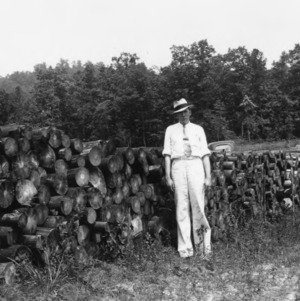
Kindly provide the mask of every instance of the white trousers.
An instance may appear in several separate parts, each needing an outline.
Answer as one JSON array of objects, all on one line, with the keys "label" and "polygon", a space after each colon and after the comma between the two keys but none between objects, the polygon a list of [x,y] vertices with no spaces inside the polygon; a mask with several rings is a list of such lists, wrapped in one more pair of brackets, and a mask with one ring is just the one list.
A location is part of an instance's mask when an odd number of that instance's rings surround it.
[{"label": "white trousers", "polygon": [[207,220],[204,209],[205,203],[205,199],[204,180],[205,176],[203,164],[201,157],[191,160],[174,160],[172,163],[172,177],[175,187],[176,217],[177,221],[178,251],[181,257],[186,257],[193,256],[194,252],[191,236],[191,230],[193,230],[193,238],[195,247],[205,254],[211,253],[211,229]]}]

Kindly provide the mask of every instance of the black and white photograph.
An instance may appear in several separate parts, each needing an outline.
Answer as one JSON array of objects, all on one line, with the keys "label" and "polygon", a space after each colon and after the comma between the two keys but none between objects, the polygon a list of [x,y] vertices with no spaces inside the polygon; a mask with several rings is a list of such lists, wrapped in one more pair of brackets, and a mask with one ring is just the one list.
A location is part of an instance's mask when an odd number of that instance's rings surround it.
[{"label": "black and white photograph", "polygon": [[300,301],[300,0],[31,0],[0,0],[0,301],[293,301]]}]

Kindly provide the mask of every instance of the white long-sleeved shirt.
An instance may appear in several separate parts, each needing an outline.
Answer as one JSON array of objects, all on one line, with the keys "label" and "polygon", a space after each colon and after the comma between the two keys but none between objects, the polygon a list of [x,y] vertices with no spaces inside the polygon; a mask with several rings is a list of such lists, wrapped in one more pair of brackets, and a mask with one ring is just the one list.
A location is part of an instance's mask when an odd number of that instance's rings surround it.
[{"label": "white long-sleeved shirt", "polygon": [[[185,154],[184,147],[184,143],[183,126],[181,123],[177,123],[169,126],[166,130],[165,136],[164,143],[163,155],[170,155],[172,159],[183,157]],[[189,123],[185,125],[185,133],[188,138],[191,149],[191,156],[203,158],[206,155],[210,154],[210,150],[208,149],[206,136],[204,131],[202,127],[193,123],[189,122]]]}]

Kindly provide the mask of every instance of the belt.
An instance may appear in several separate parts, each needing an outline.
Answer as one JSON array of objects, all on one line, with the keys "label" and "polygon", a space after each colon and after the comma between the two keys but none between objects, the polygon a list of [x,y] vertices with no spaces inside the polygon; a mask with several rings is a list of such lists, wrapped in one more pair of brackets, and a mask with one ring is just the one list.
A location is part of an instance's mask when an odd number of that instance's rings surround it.
[{"label": "belt", "polygon": [[185,156],[181,156],[179,157],[173,158],[172,161],[177,160],[191,160],[198,159],[201,157],[195,156],[188,156],[190,157]]}]

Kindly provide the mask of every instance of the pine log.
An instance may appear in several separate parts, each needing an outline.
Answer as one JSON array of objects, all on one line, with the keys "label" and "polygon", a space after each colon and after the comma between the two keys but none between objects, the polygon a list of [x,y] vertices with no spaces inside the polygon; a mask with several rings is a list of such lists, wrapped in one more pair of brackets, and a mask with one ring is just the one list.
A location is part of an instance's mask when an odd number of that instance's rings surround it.
[{"label": "pine log", "polygon": [[127,163],[131,165],[133,165],[135,161],[135,157],[133,149],[129,147],[127,147],[123,152],[123,154],[125,158]]},{"label": "pine log", "polygon": [[40,189],[39,188],[41,184],[41,175],[38,170],[34,169],[33,168],[30,172],[28,180],[29,179],[31,181],[36,188],[36,189]]},{"label": "pine log", "polygon": [[91,149],[86,152],[84,151],[80,154],[83,155],[84,155],[86,159],[87,165],[96,166],[96,167],[100,165],[102,160],[102,158],[101,149],[97,146],[93,146]]},{"label": "pine log", "polygon": [[146,198],[144,192],[140,191],[139,190],[136,194],[136,197],[140,198],[139,199],[140,205],[143,206],[145,204],[146,200]]},{"label": "pine log", "polygon": [[28,208],[25,212],[25,213],[27,216],[27,222],[25,226],[21,228],[22,232],[22,233],[27,234],[35,234],[37,226],[38,218],[36,210],[33,208]]},{"label": "pine log", "polygon": [[31,135],[31,139],[32,141],[36,141],[46,143],[48,143],[50,136],[50,132],[51,128],[49,127],[44,127],[42,128],[38,128],[32,129]]},{"label": "pine log", "polygon": [[5,156],[0,154],[0,178],[7,178],[9,176],[10,166],[9,162],[6,158]]},{"label": "pine log", "polygon": [[77,232],[77,240],[79,245],[82,246],[86,246],[90,239],[90,230],[88,226],[84,225],[80,225]]},{"label": "pine log", "polygon": [[25,127],[24,125],[21,125],[13,123],[12,124],[8,124],[6,125],[0,126],[0,138],[8,137],[12,137],[19,140],[21,132]]},{"label": "pine log", "polygon": [[76,155],[72,155],[71,160],[69,160],[68,164],[69,168],[73,168],[84,167],[86,166],[86,157],[84,155],[80,154],[74,154]]},{"label": "pine log", "polygon": [[20,152],[27,153],[31,148],[30,142],[27,138],[23,137],[23,138],[18,139],[18,148]]},{"label": "pine log", "polygon": [[81,168],[70,169],[68,170],[67,175],[67,179],[70,186],[81,186],[79,187],[87,186],[89,183],[90,174],[88,169],[84,167],[79,167]]},{"label": "pine log", "polygon": [[7,179],[0,179],[0,208],[4,208],[3,209],[7,208],[12,205],[15,195],[13,182]]},{"label": "pine log", "polygon": [[71,148],[73,153],[76,154],[80,154],[83,150],[83,144],[82,140],[78,138],[73,138],[75,139],[71,139],[70,143],[71,141],[70,148]]},{"label": "pine log", "polygon": [[0,226],[6,226],[17,227],[21,228],[26,226],[25,225],[27,224],[27,216],[24,212],[14,211],[12,212],[11,212],[0,215]]},{"label": "pine log", "polygon": [[96,221],[93,226],[93,230],[96,232],[102,232],[100,231],[110,232],[111,230],[108,222],[106,221]]},{"label": "pine log", "polygon": [[30,165],[33,169],[37,169],[38,168],[40,164],[37,153],[34,151],[32,150],[27,153],[28,159]]},{"label": "pine log", "polygon": [[40,235],[42,238],[43,247],[45,247],[45,246],[50,248],[50,250],[54,250],[58,245],[61,241],[60,233],[58,228],[54,228],[50,227],[51,228],[45,227],[44,224],[42,227],[38,227],[37,226],[36,235]]},{"label": "pine log", "polygon": [[123,197],[124,199],[128,198],[131,193],[131,189],[129,184],[127,180],[124,180],[123,183],[122,187],[121,190],[122,188]]},{"label": "pine log", "polygon": [[43,248],[42,236],[37,234],[33,235],[24,234],[20,236],[20,241],[22,244],[34,249],[37,249],[42,250]]},{"label": "pine log", "polygon": [[111,139],[104,141],[101,142],[101,144],[102,158],[107,157],[115,153],[116,149],[116,143],[114,138],[111,138]]},{"label": "pine log", "polygon": [[70,135],[68,135],[64,133],[62,133],[61,138],[61,144],[64,149],[69,149],[71,145],[71,140],[69,136]]},{"label": "pine log", "polygon": [[142,184],[139,188],[139,191],[143,192],[146,199],[150,200],[152,195],[152,187],[150,185],[146,184]]},{"label": "pine log", "polygon": [[33,183],[29,180],[25,179],[26,180],[20,180],[17,182],[15,190],[16,190],[16,198],[18,202],[22,205],[30,206],[31,205],[31,201],[36,194],[37,194],[37,190]]},{"label": "pine log", "polygon": [[68,190],[68,182],[69,180],[66,175],[53,173],[54,174],[47,174],[46,178],[44,179],[43,180],[43,184],[49,185],[49,186],[52,190],[51,194],[65,195]]},{"label": "pine log", "polygon": [[123,192],[122,188],[118,187],[117,186],[114,190],[112,197],[114,203],[117,204],[121,204],[124,198]]},{"label": "pine log", "polygon": [[86,208],[87,204],[87,193],[83,188],[77,187],[78,188],[73,188],[69,190],[67,195],[71,197],[73,201],[73,210],[78,213],[81,213]]},{"label": "pine log", "polygon": [[89,167],[89,182],[91,185],[99,190],[103,198],[105,196],[107,192],[107,187],[105,178],[101,170],[97,167]]},{"label": "pine log", "polygon": [[4,155],[9,158],[11,158],[17,155],[18,151],[18,144],[17,140],[11,137],[0,138],[0,154]]},{"label": "pine log", "polygon": [[41,166],[45,168],[49,168],[49,169],[53,168],[56,160],[56,154],[52,147],[49,145],[44,145],[40,144],[39,149],[37,154],[40,165]]},{"label": "pine log", "polygon": [[68,215],[72,212],[73,208],[73,200],[71,197],[67,196],[63,196],[59,195],[60,196],[52,196],[49,201],[47,205],[49,209],[54,209],[58,211],[60,213],[64,215]]},{"label": "pine log", "polygon": [[102,158],[101,163],[99,167],[105,174],[109,174],[108,173],[112,174],[118,171],[118,162],[115,156],[114,155],[110,155],[110,156]]},{"label": "pine log", "polygon": [[37,226],[41,226],[45,222],[48,217],[49,213],[49,207],[47,205],[43,204],[36,204],[34,208],[36,213],[37,219]]},{"label": "pine log", "polygon": [[85,222],[86,222],[91,225],[95,223],[97,217],[97,213],[96,213],[95,209],[94,209],[91,207],[85,207],[81,212],[81,216]]},{"label": "pine log", "polygon": [[50,133],[50,134],[48,142],[50,146],[54,149],[56,149],[60,147],[62,143],[62,135],[61,131],[55,128],[51,128]]},{"label": "pine log", "polygon": [[15,280],[17,273],[16,266],[13,262],[9,262],[7,263],[1,263],[0,266],[0,282],[3,278],[4,283],[7,285],[12,285],[15,281]]},{"label": "pine log", "polygon": [[12,245],[17,243],[18,235],[15,228],[11,227],[4,226],[0,226],[0,246],[5,247]]},{"label": "pine log", "polygon": [[29,159],[28,155],[24,153],[19,152],[16,157],[12,160],[11,169],[12,167],[12,175],[14,179],[28,179],[31,171],[32,169]]},{"label": "pine log", "polygon": [[141,205],[139,197],[135,196],[130,196],[130,197],[126,199],[126,203],[130,205],[131,208],[134,213],[139,214],[141,213]]},{"label": "pine log", "polygon": [[87,201],[89,205],[90,206],[94,209],[96,210],[102,207],[103,203],[103,197],[99,189],[94,187],[91,187],[87,189]]},{"label": "pine log", "polygon": [[72,151],[70,147],[66,147],[68,148],[63,148],[58,150],[57,157],[58,159],[62,159],[66,161],[66,162],[70,162],[72,159]]},{"label": "pine log", "polygon": [[121,188],[123,183],[122,182],[122,176],[120,172],[116,172],[112,174],[108,174],[106,177],[106,183],[108,187],[112,189],[117,188]]},{"label": "pine log", "polygon": [[67,175],[68,166],[65,160],[63,159],[59,159],[55,161],[54,167],[55,173],[65,175]]},{"label": "pine log", "polygon": [[140,175],[138,174],[133,174],[129,180],[129,184],[131,189],[132,194],[136,194],[139,190],[141,185],[142,185],[142,180]]},{"label": "pine log", "polygon": [[126,179],[128,179],[132,176],[133,172],[131,165],[130,165],[127,163],[125,163],[123,171],[122,171]]},{"label": "pine log", "polygon": [[49,185],[50,184],[43,183],[45,184],[40,184],[40,185],[38,189],[37,199],[40,204],[44,204],[47,205],[51,197],[51,189]]},{"label": "pine log", "polygon": [[42,227],[49,228],[57,228],[61,226],[62,224],[67,222],[66,218],[63,216],[55,215],[57,216],[48,216],[43,225],[42,226]]}]

